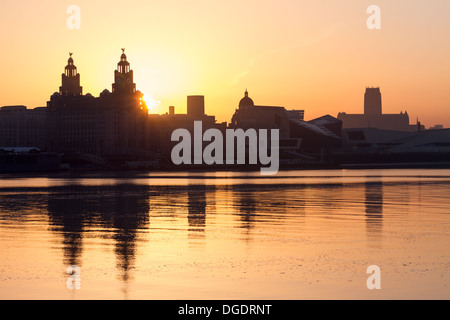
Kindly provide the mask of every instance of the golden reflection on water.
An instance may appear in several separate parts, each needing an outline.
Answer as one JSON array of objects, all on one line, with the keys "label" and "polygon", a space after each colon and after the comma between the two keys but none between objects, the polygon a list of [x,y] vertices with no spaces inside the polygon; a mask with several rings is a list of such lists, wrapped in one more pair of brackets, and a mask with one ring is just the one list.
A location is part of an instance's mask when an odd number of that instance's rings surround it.
[{"label": "golden reflection on water", "polygon": [[[449,281],[450,255],[448,250],[450,217],[449,213],[450,170],[347,170],[343,171],[302,171],[282,172],[274,179],[261,178],[257,175],[237,173],[161,173],[109,176],[94,174],[76,176],[26,177],[1,180],[0,189],[0,298],[113,299],[221,299],[446,298],[450,298]],[[367,266],[380,265],[383,273],[383,289],[378,292],[369,291],[365,285]],[[70,264],[81,267],[82,288],[76,291],[67,289],[65,271]]]}]

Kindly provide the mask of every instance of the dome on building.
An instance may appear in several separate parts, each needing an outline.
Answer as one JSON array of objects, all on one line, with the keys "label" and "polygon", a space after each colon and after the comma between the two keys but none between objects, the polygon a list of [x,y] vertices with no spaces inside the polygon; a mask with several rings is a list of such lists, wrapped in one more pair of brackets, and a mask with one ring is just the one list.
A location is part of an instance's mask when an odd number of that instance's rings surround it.
[{"label": "dome on building", "polygon": [[122,48],[122,54],[118,63],[118,71],[121,73],[128,73],[130,68],[130,63],[127,61],[127,57],[124,52],[124,50],[126,49]]},{"label": "dome on building", "polygon": [[100,97],[104,97],[109,95],[110,93],[110,91],[106,89],[105,89],[100,93]]},{"label": "dome on building", "polygon": [[126,61],[127,59],[127,57],[125,53],[124,54],[125,49],[123,48],[121,49],[122,51],[121,58],[120,56],[121,61]]},{"label": "dome on building", "polygon": [[127,61],[127,57],[124,52],[125,50],[126,49],[122,48],[122,54],[120,58],[120,60],[117,65],[117,72],[124,74],[126,74],[130,72],[130,63]]},{"label": "dome on building", "polygon": [[253,101],[248,95],[248,91],[246,89],[245,93],[245,97],[244,98],[240,100],[239,107],[252,107],[254,106],[254,102]]},{"label": "dome on building", "polygon": [[68,61],[68,65],[73,65],[74,61],[72,57],[73,53],[69,52],[70,57],[69,57]]},{"label": "dome on building", "polygon": [[53,101],[57,100],[61,98],[61,94],[57,92],[54,92],[51,96],[50,100]]},{"label": "dome on building", "polygon": [[75,65],[74,66],[74,61],[72,57],[72,54],[74,53],[69,53],[70,57],[69,56],[68,62],[65,68],[65,72],[66,76],[70,76],[71,77],[76,76],[77,73],[76,70],[77,69]]}]

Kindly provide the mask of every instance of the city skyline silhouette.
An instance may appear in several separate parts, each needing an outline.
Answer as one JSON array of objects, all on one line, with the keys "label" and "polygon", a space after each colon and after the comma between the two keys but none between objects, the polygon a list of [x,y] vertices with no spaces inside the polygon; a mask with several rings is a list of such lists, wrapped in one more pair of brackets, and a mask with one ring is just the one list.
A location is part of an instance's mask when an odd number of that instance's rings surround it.
[{"label": "city skyline silhouette", "polygon": [[298,300],[448,299],[450,295],[450,197],[450,0],[380,0],[372,1],[298,0],[194,1],[178,0],[78,1],[74,2],[20,0],[0,4],[0,37],[2,41],[0,84],[0,300],[150,300],[151,313],[170,318],[194,315],[203,317],[264,316],[283,320],[299,312]]},{"label": "city skyline silhouette", "polygon": [[[2,16],[2,34],[5,48],[1,65],[5,76],[0,79],[2,106],[22,104],[32,108],[44,105],[49,93],[54,92],[59,83],[60,63],[66,60],[66,52],[74,52],[83,78],[84,92],[96,96],[114,80],[109,70],[116,62],[116,50],[126,48],[135,70],[135,81],[141,91],[160,104],[152,110],[156,113],[165,113],[168,107],[173,105],[184,112],[186,95],[203,94],[207,99],[208,113],[214,114],[221,123],[230,119],[238,97],[246,87],[263,103],[308,110],[307,119],[313,119],[325,114],[336,116],[337,112],[360,113],[363,100],[359,94],[367,85],[383,88],[385,113],[395,113],[399,110],[407,110],[412,119],[418,118],[429,127],[439,124],[450,127],[450,98],[447,90],[449,63],[448,59],[449,45],[444,39],[448,38],[448,3],[442,2],[430,7],[426,1],[378,1],[381,10],[382,30],[369,30],[366,25],[368,4],[362,3],[336,3],[328,1],[307,2],[258,3],[251,1],[244,3],[209,4],[203,0],[188,5],[178,2],[156,5],[139,0],[133,0],[129,7],[141,8],[136,13],[120,16],[117,2],[102,6],[81,0],[77,4],[81,11],[81,28],[73,30],[68,29],[65,22],[69,17],[64,4],[18,6],[10,3]],[[145,12],[153,12],[152,19],[144,19]],[[25,69],[23,61],[33,60]],[[97,16],[95,12],[108,12]],[[29,43],[25,51],[23,43]],[[54,38],[60,39],[57,46]],[[15,41],[19,36],[23,41]]]},{"label": "city skyline silhouette", "polygon": [[[148,106],[148,110],[149,114],[156,114],[155,111],[159,110],[161,115],[162,114],[167,113],[167,110],[171,110],[171,108],[175,108],[176,107],[172,105],[168,106],[165,106],[166,110],[161,110],[160,106],[160,101],[157,101],[152,98],[154,97],[149,96],[144,93],[142,93],[143,95],[142,100],[145,101],[147,106]],[[338,112],[333,112],[332,110],[331,114],[337,114],[338,118],[341,117],[339,118],[350,119],[346,121],[348,121],[352,123],[352,125],[348,126],[343,125],[345,129],[346,127],[350,128],[356,128],[360,126],[363,127],[367,126],[368,123],[370,127],[370,120],[356,120],[356,118],[352,114],[353,120],[349,120],[351,119],[347,115],[347,114],[346,110],[341,110]],[[66,76],[70,74],[67,72],[73,72],[71,71],[67,71],[67,67],[74,67],[75,73],[72,75],[76,76],[76,84],[77,82],[79,87],[80,88],[76,89],[77,95],[82,95],[83,91],[82,86],[80,86],[81,82],[80,80],[79,71],[77,74],[77,69],[73,64],[73,57],[72,59],[73,52],[69,52],[69,64],[66,68],[65,74],[63,74],[63,87],[64,85],[64,77],[68,77]],[[442,125],[443,121],[439,123],[434,124],[434,126],[431,125],[427,127],[427,129],[437,127],[443,128],[446,127]],[[381,87],[377,87],[365,86],[366,91],[365,96],[367,96],[368,91],[373,89],[371,88],[375,88],[379,91]],[[398,116],[396,121],[404,122],[406,121],[406,126],[409,125],[409,116],[408,119],[401,119]],[[364,113],[367,115],[366,97],[365,99],[364,97],[364,103],[363,101],[364,109]],[[109,92],[108,88],[103,89],[98,95],[93,95],[95,96],[101,96],[102,93]],[[177,106],[177,111],[186,109],[185,108],[185,104],[180,105],[182,106]],[[123,56],[126,62],[125,48],[121,48],[122,52],[122,58]],[[395,128],[395,122],[392,116],[391,126]],[[249,90],[245,89],[246,98],[248,95],[248,91]],[[381,108],[381,100],[379,110],[380,114],[382,113]],[[405,123],[401,126],[398,128],[405,128]],[[18,103],[20,104],[14,104],[17,106],[23,106],[23,104]],[[134,89],[132,90],[136,91],[136,84],[132,84],[134,85]],[[84,93],[84,95],[92,95],[91,93]],[[381,121],[378,127],[382,128]],[[233,108],[231,105],[230,108],[226,108],[232,110]],[[378,123],[375,120],[371,122],[373,123]],[[403,110],[402,108],[401,114],[404,115]],[[225,122],[230,122],[229,118],[228,120],[225,120]],[[388,115],[384,117],[387,119],[385,121],[389,121],[387,120]],[[188,97],[193,97],[193,95],[188,95]],[[201,99],[205,99],[203,94]],[[409,113],[405,110],[405,115]],[[419,121],[419,117],[417,117],[417,122]],[[117,81],[116,75],[115,77],[115,81]],[[113,92],[114,90],[114,85],[112,90]],[[62,93],[61,90],[61,86],[60,89],[60,93]],[[401,129],[396,129],[401,131],[403,130]],[[43,108],[41,107],[34,107],[37,108]],[[142,92],[139,89],[138,92]],[[207,109],[211,110],[211,107]],[[130,69],[126,69],[129,70],[126,72],[130,71]],[[130,68],[129,65],[127,68]],[[133,78],[133,75],[130,77]],[[311,110],[310,108],[308,111]],[[126,82],[125,79],[124,82]],[[357,114],[357,112],[354,113]],[[380,94],[379,92],[377,93]],[[414,125],[416,124],[411,124]]]}]

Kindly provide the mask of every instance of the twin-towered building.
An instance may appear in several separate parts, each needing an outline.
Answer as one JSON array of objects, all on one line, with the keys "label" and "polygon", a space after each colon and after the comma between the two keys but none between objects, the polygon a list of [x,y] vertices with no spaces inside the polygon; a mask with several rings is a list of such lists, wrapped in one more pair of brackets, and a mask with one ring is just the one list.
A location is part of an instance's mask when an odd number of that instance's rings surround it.
[{"label": "twin-towered building", "polygon": [[[172,141],[172,133],[179,128],[195,133],[195,122],[200,121],[203,132],[212,128],[220,130],[222,134],[230,129],[236,131],[253,129],[262,133],[266,129],[279,131],[279,148],[280,164],[305,165],[328,159],[339,162],[343,153],[353,162],[361,154],[371,160],[374,153],[404,153],[407,160],[412,152],[435,154],[450,153],[449,130],[438,130],[424,131],[422,124],[410,125],[409,113],[383,114],[380,88],[367,88],[364,97],[364,114],[339,113],[337,118],[327,115],[305,122],[303,110],[288,110],[283,107],[256,105],[246,90],[229,123],[217,123],[215,117],[205,114],[205,97],[200,95],[187,97],[187,114],[175,114],[175,107],[171,106],[166,114],[150,114],[141,92],[136,89],[131,68],[123,48],[115,73],[111,91],[105,89],[98,97],[83,93],[80,76],[71,54],[63,73],[59,90],[53,94],[45,107],[28,109],[24,106],[7,106],[0,108],[0,154],[3,148],[34,147],[64,154],[69,162],[110,166],[116,164],[125,164],[129,167],[141,166],[160,160],[171,165],[171,151],[178,141]],[[246,144],[248,156],[250,138]]]},{"label": "twin-towered building", "polygon": [[60,91],[53,94],[45,107],[31,109],[21,106],[3,107],[0,111],[0,123],[4,122],[6,126],[0,126],[0,147],[36,147],[65,154],[70,159],[76,161],[80,160],[98,164],[146,161],[160,157],[169,159],[172,148],[176,143],[171,141],[171,136],[174,130],[181,128],[193,130],[195,121],[202,121],[203,130],[214,128],[224,131],[228,128],[235,129],[278,129],[280,133],[280,148],[282,157],[295,158],[299,157],[301,152],[319,152],[324,148],[335,148],[341,145],[340,133],[342,128],[339,120],[330,116],[323,117],[309,122],[304,121],[304,110],[287,110],[283,107],[255,105],[246,90],[230,123],[216,123],[215,116],[205,115],[205,103],[204,96],[187,96],[187,114],[176,114],[173,105],[167,114],[158,115],[150,114],[141,92],[137,90],[133,78],[133,73],[123,48],[115,73],[111,91],[105,89],[98,97],[83,93],[80,76],[71,53],[61,79]]},{"label": "twin-towered building", "polygon": [[48,126],[48,133],[47,146],[50,151],[55,151],[70,155],[87,154],[114,157],[128,156],[133,150],[146,150],[147,140],[145,133],[147,125],[147,119],[148,110],[142,93],[136,90],[136,86],[133,81],[133,74],[126,56],[123,51],[114,74],[115,81],[112,85],[112,92],[105,90],[96,98],[89,94],[83,95],[80,83],[80,76],[74,63],[72,56],[70,56],[62,78],[62,84],[58,93],[54,93],[47,104]]},{"label": "twin-towered building", "polygon": [[24,106],[1,107],[0,115],[0,147],[33,147],[63,153],[70,158],[82,159],[100,164],[105,159],[112,163],[128,161],[153,160],[159,155],[170,154],[171,142],[170,135],[174,129],[192,127],[194,119],[203,121],[205,129],[212,127],[226,128],[226,124],[216,124],[215,116],[206,116],[204,96],[189,96],[187,100],[187,114],[176,114],[173,106],[167,115],[150,115],[142,93],[137,90],[133,78],[133,73],[123,48],[115,73],[111,91],[105,89],[98,97],[83,93],[80,76],[71,53],[61,78],[60,92],[55,92],[47,103],[47,107],[28,109]]}]

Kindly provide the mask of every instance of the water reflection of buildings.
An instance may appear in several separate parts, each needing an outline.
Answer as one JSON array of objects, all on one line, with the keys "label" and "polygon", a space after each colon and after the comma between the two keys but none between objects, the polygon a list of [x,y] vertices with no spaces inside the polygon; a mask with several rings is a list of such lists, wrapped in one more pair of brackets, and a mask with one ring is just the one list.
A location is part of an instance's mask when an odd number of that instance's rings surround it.
[{"label": "water reflection of buildings", "polygon": [[64,252],[64,261],[65,265],[71,265],[82,266],[82,261],[81,260],[83,245],[83,236],[88,219],[85,208],[86,203],[75,198],[70,198],[68,194],[62,192],[56,196],[50,195],[48,201],[48,213],[51,226],[51,230],[59,233],[62,235],[63,239],[62,243]]},{"label": "water reflection of buildings", "polygon": [[384,200],[383,193],[383,185],[380,181],[380,183],[365,183],[365,213],[366,229],[368,240],[373,243],[381,241],[383,224],[383,204]]},{"label": "water reflection of buildings", "polygon": [[250,190],[239,190],[234,191],[236,192],[235,201],[235,206],[239,212],[236,213],[242,223],[241,227],[246,229],[249,232],[253,227],[256,213],[257,209],[257,201],[255,196],[255,192]]},{"label": "water reflection of buildings", "polygon": [[206,222],[206,215],[207,199],[206,195],[207,191],[207,187],[204,185],[192,185],[188,187],[187,193],[188,209],[189,238],[200,238],[204,237],[205,228]]},{"label": "water reflection of buildings", "polygon": [[[291,194],[292,189],[288,188],[278,188],[273,186],[263,185],[244,185],[240,186],[233,186],[233,202],[232,206],[236,219],[237,227],[242,228],[244,233],[244,240],[248,242],[252,240],[252,235],[263,230],[266,226],[270,228],[266,230],[271,230],[273,225],[286,218],[287,212],[289,209],[294,215],[298,214],[299,207],[304,205],[303,199],[299,201],[295,194]],[[303,192],[298,189],[292,192]],[[295,199],[289,197],[294,195]]]},{"label": "water reflection of buildings", "polygon": [[119,185],[109,187],[101,186],[97,187],[77,186],[72,186],[59,189],[49,195],[48,208],[51,230],[63,236],[64,264],[82,266],[83,238],[96,236],[95,232],[100,232],[102,237],[110,237],[101,233],[101,229],[114,230],[113,236],[118,269],[122,272],[121,279],[125,281],[129,279],[129,272],[133,267],[136,254],[136,247],[139,240],[139,232],[144,229],[148,229],[149,219],[149,187],[132,185]]}]

